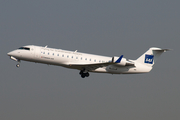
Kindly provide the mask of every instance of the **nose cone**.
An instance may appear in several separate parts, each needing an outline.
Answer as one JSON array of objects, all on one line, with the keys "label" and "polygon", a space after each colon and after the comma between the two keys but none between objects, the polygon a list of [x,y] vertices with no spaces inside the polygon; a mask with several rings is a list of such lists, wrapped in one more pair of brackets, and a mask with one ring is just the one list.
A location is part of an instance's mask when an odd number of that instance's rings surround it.
[{"label": "nose cone", "polygon": [[12,56],[12,51],[6,54],[9,56]]},{"label": "nose cone", "polygon": [[12,51],[6,54],[9,56],[16,56],[17,54],[16,50]]}]

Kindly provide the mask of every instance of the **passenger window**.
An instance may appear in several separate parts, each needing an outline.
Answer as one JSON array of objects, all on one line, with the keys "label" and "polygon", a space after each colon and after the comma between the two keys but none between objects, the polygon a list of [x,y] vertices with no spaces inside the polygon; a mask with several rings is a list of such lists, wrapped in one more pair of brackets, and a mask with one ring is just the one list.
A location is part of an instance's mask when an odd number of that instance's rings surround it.
[{"label": "passenger window", "polygon": [[64,57],[64,55],[61,56]]},{"label": "passenger window", "polygon": [[72,57],[73,59],[73,56]]}]

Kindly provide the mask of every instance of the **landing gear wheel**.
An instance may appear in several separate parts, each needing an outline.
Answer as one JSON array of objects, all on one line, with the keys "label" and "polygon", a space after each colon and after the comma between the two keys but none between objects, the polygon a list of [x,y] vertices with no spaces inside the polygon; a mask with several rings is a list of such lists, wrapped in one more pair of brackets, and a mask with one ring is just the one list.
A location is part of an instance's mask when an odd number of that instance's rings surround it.
[{"label": "landing gear wheel", "polygon": [[89,77],[89,73],[88,72],[84,74],[86,75],[84,76]]},{"label": "landing gear wheel", "polygon": [[83,73],[83,71],[80,71],[79,74],[82,75]]},{"label": "landing gear wheel", "polygon": [[17,64],[16,67],[19,68],[20,66],[20,64]]},{"label": "landing gear wheel", "polygon": [[87,76],[83,73],[82,75],[81,73],[81,77],[84,78]]}]

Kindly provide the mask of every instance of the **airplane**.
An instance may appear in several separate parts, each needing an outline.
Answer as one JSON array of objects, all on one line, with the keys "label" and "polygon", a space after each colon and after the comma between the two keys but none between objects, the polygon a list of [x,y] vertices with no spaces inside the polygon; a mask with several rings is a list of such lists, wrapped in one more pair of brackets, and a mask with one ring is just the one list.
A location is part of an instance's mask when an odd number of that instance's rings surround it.
[{"label": "airplane", "polygon": [[6,54],[11,57],[9,58],[19,63],[15,66],[20,68],[20,62],[21,60],[26,61],[51,65],[55,65],[64,67],[72,69],[76,69],[80,71],[79,74],[80,74],[82,78],[89,77],[89,72],[101,73],[118,74],[129,74],[146,73],[150,72],[152,69],[159,56],[164,52],[169,51],[169,49],[163,49],[155,47],[152,47],[142,55],[138,58],[136,60],[132,60],[124,58],[122,54],[120,57],[115,56],[111,57],[102,56],[78,52],[77,50],[75,51],[69,51],[60,49],[50,48],[47,46],[44,47],[40,46],[32,45],[28,45],[19,48],[8,53]]}]

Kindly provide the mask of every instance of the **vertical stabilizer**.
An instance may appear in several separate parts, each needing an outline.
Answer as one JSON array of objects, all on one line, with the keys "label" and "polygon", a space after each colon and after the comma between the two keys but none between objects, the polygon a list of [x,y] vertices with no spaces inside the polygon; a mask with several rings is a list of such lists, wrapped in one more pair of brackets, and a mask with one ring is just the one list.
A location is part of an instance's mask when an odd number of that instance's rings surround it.
[{"label": "vertical stabilizer", "polygon": [[146,65],[150,67],[152,67],[155,63],[159,57],[163,52],[169,51],[169,49],[164,49],[153,47],[151,48],[136,60],[136,62]]}]

